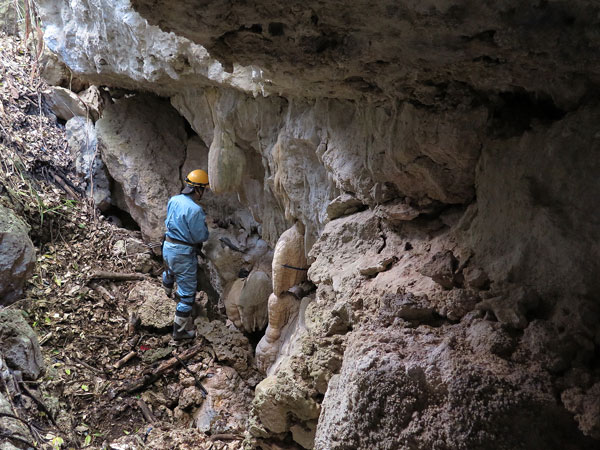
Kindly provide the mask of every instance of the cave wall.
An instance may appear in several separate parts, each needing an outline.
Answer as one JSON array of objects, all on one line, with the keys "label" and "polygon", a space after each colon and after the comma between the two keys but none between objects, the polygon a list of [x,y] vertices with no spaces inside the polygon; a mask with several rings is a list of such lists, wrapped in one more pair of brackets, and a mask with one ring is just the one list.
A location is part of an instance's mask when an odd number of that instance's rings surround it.
[{"label": "cave wall", "polygon": [[[143,107],[137,117],[159,109],[183,115],[193,133],[181,131],[181,152],[158,137],[157,159],[171,158],[154,173],[156,183],[177,188],[182,164],[206,164],[215,195],[208,199],[213,211],[231,211],[236,227],[257,230],[272,249],[284,231],[300,222],[315,292],[301,291],[298,303],[280,304],[289,319],[275,343],[269,343],[268,375],[257,387],[248,431],[257,446],[274,440],[322,449],[367,448],[592,448],[600,437],[598,264],[600,214],[594,208],[600,190],[597,89],[600,67],[593,56],[598,44],[598,5],[593,1],[524,3],[512,0],[489,4],[457,0],[419,2],[285,3],[258,1],[230,4],[202,0],[109,2],[92,0],[70,4],[48,0],[40,1],[47,43],[78,75],[98,83],[162,95],[161,107]],[[142,205],[137,217],[147,237],[158,235],[167,192]],[[219,256],[217,240],[207,247],[215,266],[229,266],[221,291],[236,278],[231,264],[244,265],[239,258]],[[109,170],[136,153],[131,149],[106,161]],[[198,160],[183,162],[188,140],[197,148]],[[99,124],[129,120],[107,110]],[[257,352],[258,365],[265,364],[264,354]]]}]

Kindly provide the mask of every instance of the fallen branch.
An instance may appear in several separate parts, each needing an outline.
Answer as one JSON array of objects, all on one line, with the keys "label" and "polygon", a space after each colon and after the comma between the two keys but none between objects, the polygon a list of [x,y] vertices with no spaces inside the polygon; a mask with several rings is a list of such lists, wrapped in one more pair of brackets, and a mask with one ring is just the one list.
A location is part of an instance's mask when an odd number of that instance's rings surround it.
[{"label": "fallen branch", "polygon": [[138,399],[137,403],[143,415],[147,422],[153,424],[157,421],[156,420],[151,411],[147,405],[142,399]]},{"label": "fallen branch", "polygon": [[95,290],[103,297],[108,300],[114,300],[115,298],[107,289],[100,285],[96,283],[90,283],[90,287]]},{"label": "fallen branch", "polygon": [[137,356],[137,352],[135,351],[130,351],[129,353],[115,363],[113,367],[116,369],[118,369],[125,365],[125,364],[136,356]]},{"label": "fallen branch", "polygon": [[108,279],[112,280],[121,281],[142,280],[147,279],[147,275],[143,274],[135,273],[122,273],[110,272],[98,271],[91,274],[90,279]]},{"label": "fallen branch", "polygon": [[230,434],[217,434],[209,436],[209,439],[213,440],[232,440],[243,439],[244,437],[240,435]]},{"label": "fallen branch", "polygon": [[63,181],[63,179],[56,174],[53,174],[54,181],[73,199],[77,199],[79,198],[75,192]]},{"label": "fallen branch", "polygon": [[119,392],[133,393],[155,382],[160,376],[173,370],[180,364],[180,361],[186,361],[192,358],[203,349],[203,344],[198,344],[186,350],[180,355],[177,357],[173,357],[159,365],[156,369],[124,386]]}]

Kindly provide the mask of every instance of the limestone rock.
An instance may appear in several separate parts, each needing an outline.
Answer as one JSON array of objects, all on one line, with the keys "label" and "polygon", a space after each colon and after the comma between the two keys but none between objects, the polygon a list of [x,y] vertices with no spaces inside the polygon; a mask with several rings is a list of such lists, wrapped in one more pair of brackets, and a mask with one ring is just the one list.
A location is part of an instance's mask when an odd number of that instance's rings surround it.
[{"label": "limestone rock", "polygon": [[[297,223],[294,226],[282,234],[275,247],[272,265],[273,281],[273,291],[275,295],[279,295],[295,285],[300,283],[305,278],[307,265],[304,246],[304,238],[301,224]],[[292,268],[284,267],[291,266]]]},{"label": "limestone rock", "polygon": [[445,289],[452,289],[455,283],[455,272],[458,266],[458,262],[451,251],[446,251],[435,254],[430,262],[424,266],[421,272],[424,275],[428,276]]},{"label": "limestone rock", "polygon": [[29,227],[9,209],[0,205],[0,305],[4,305],[12,303],[21,296],[24,284],[32,273],[35,262],[35,250],[31,241],[28,235]]},{"label": "limestone rock", "polygon": [[477,320],[468,328],[466,341],[470,344],[474,351],[482,354],[491,353],[505,357],[510,354],[515,347],[516,343],[514,339],[497,323],[484,320]]},{"label": "limestone rock", "polygon": [[[320,409],[317,403],[311,398],[307,398],[304,392],[288,380],[283,375],[277,376],[270,376],[261,381],[256,388],[255,398],[253,402],[253,406],[259,417],[262,424],[270,431],[276,433],[282,433],[288,431],[291,425],[290,416],[303,421],[316,419],[319,417]],[[278,402],[273,401],[275,390],[277,393]]]},{"label": "limestone rock", "polygon": [[45,1],[39,5],[39,12],[44,26],[44,39],[50,50],[57,54],[74,73],[85,76],[88,80],[100,84],[136,89],[158,87],[161,95],[192,86],[205,86],[220,82],[252,93],[261,89],[253,80],[253,68],[236,65],[232,73],[224,72],[222,65],[201,46],[151,25],[132,9],[130,0],[84,0],[73,4],[53,1]]},{"label": "limestone rock", "polygon": [[240,188],[243,182],[245,173],[245,155],[235,143],[235,135],[228,130],[222,130],[218,127],[215,131],[215,135],[209,151],[208,164],[209,182],[210,180],[211,190],[218,194],[236,191]]},{"label": "limestone rock", "polygon": [[167,297],[162,287],[156,285],[148,281],[137,282],[128,295],[128,300],[133,303],[132,309],[140,319],[142,326],[163,329],[172,326],[176,303],[173,300]]},{"label": "limestone rock", "polygon": [[31,380],[35,380],[44,372],[44,363],[37,337],[35,333],[23,317],[22,311],[16,310],[0,310],[0,335],[2,338],[2,354],[7,364],[11,369],[21,371],[25,379]]},{"label": "limestone rock", "polygon": [[469,287],[476,289],[488,289],[490,281],[488,276],[483,269],[475,267],[468,267],[463,270],[465,280]]},{"label": "limestone rock", "polygon": [[521,287],[512,289],[497,296],[484,300],[477,305],[478,309],[492,312],[499,322],[518,329],[524,329],[528,322],[526,316],[527,312],[538,306],[539,298],[533,290]]},{"label": "limestone rock", "polygon": [[109,101],[110,103],[110,97],[106,93],[102,91],[96,86],[93,85],[84,91],[78,94],[79,98],[84,102],[87,107],[88,112],[90,117],[95,121],[99,119],[102,114],[104,108]]},{"label": "limestone rock", "polygon": [[414,219],[424,212],[428,212],[426,209],[422,210],[415,207],[402,201],[397,201],[386,204],[376,206],[376,214],[383,219],[395,224],[404,221],[409,221]]},{"label": "limestone rock", "polygon": [[44,100],[52,112],[59,118],[63,120],[68,120],[75,116],[86,117],[91,117],[85,102],[70,90],[57,86],[53,86],[44,95]]},{"label": "limestone rock", "polygon": [[245,331],[251,333],[264,329],[268,321],[268,304],[269,296],[272,291],[272,284],[271,277],[262,271],[258,270],[251,272],[245,281],[241,291],[237,307],[240,312],[241,322]]},{"label": "limestone rock", "polygon": [[227,318],[232,321],[237,328],[240,329],[242,328],[242,323],[239,310],[237,306],[239,302],[241,292],[244,285],[245,278],[240,278],[231,283],[231,284],[224,292],[225,299],[224,300],[225,309],[226,309]]},{"label": "limestone rock", "polygon": [[[579,0],[567,9],[559,3],[542,8],[515,0],[469,8],[459,1],[428,4],[416,3],[401,4],[392,9],[386,3],[307,2],[302,10],[273,7],[273,3],[263,0],[248,4],[225,5],[217,1],[180,0],[176,6],[165,0],[132,0],[133,8],[153,24],[159,25],[206,47],[210,53],[226,64],[253,64],[262,68],[274,89],[286,91],[295,97],[312,94],[317,97],[356,98],[367,96],[376,98],[403,97],[427,106],[435,104],[463,105],[461,97],[472,92],[509,92],[516,84],[527,92],[546,91],[560,103],[576,104],[583,94],[588,73],[597,75],[600,70],[597,64],[582,67],[576,65],[581,58],[592,61],[599,37],[588,36],[589,47],[582,49],[578,47],[580,36],[588,34],[598,23],[598,5]],[[550,21],[564,29],[564,39],[557,43],[551,39]],[[200,6],[204,8],[204,26],[199,26],[195,17],[184,13]],[[547,80],[572,73],[577,82],[564,80],[548,85]],[[571,18],[568,25],[559,21]],[[456,23],[458,10],[461,18]]]},{"label": "limestone rock", "polygon": [[[189,386],[182,390],[179,399],[178,407],[184,410],[197,405],[201,405],[203,401],[202,393],[197,387],[193,386]],[[207,431],[206,429],[202,431]]]},{"label": "limestone rock", "polygon": [[333,220],[345,215],[352,214],[358,211],[360,209],[365,207],[358,199],[347,193],[343,193],[331,201],[327,207],[327,216],[329,220]]},{"label": "limestone rock", "polygon": [[[40,58],[40,76],[51,86],[61,86],[69,88],[68,84],[70,80],[70,72],[67,66],[52,52],[45,47]],[[71,87],[70,90],[77,93],[77,90]]]},{"label": "limestone rock", "polygon": [[394,295],[390,294],[385,295],[381,300],[381,306],[379,312],[381,319],[388,323],[392,323],[395,317],[417,323],[431,319],[434,311],[433,306],[426,297],[421,297],[413,295],[409,293],[404,294],[398,294]]},{"label": "limestone rock", "polygon": [[168,199],[180,191],[180,169],[185,157],[184,151],[187,138],[183,121],[166,101],[151,96],[140,95],[131,98],[123,99],[116,103],[108,106],[104,111],[103,117],[95,124],[103,160],[111,176],[122,188],[127,210],[139,225],[144,236],[153,241],[160,241],[164,228],[164,221]]},{"label": "limestone rock", "polygon": [[251,391],[236,371],[232,367],[223,366],[216,369],[213,376],[203,381],[203,385],[209,394],[200,407],[194,414],[194,419],[196,427],[203,432],[209,432],[213,434],[242,433],[245,429],[248,412],[252,399]]},{"label": "limestone rock", "polygon": [[439,295],[440,303],[438,306],[439,313],[451,320],[459,320],[469,312],[472,311],[480,300],[474,292],[464,289],[454,289],[450,291],[444,291]]},{"label": "limestone rock", "polygon": [[92,121],[83,117],[77,116],[67,121],[66,126],[66,131],[70,153],[75,156],[75,168],[79,176],[86,180],[86,193],[89,197],[93,197],[94,203],[101,211],[105,211],[111,204],[111,196],[109,175],[105,166],[102,160],[98,145],[97,134]]},{"label": "limestone rock", "polygon": [[229,364],[238,372],[243,373],[249,368],[252,360],[252,350],[247,339],[240,331],[226,327],[221,321],[209,321],[207,318],[201,317],[196,320],[196,329],[197,335],[203,336],[213,348],[219,361]]}]

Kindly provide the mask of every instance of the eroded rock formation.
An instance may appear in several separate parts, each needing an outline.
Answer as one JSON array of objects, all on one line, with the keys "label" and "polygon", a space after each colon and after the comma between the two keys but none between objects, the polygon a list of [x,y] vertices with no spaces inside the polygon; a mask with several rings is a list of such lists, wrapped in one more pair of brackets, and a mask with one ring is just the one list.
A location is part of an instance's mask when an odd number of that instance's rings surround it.
[{"label": "eroded rock formation", "polygon": [[[161,1],[122,0],[112,9],[103,0],[69,3],[41,1],[48,45],[81,77],[116,88],[149,90],[171,101],[133,93],[106,108],[96,125],[106,166],[121,189],[123,203],[150,240],[159,237],[166,199],[181,186],[182,167],[207,166],[214,194],[206,197],[206,209],[215,222],[202,266],[236,327],[254,331],[269,307],[269,326],[257,350],[256,364],[268,376],[257,386],[248,426],[249,438],[257,447],[275,440],[321,449],[369,448],[593,448],[599,439],[598,356],[600,343],[598,293],[599,214],[594,208],[600,189],[597,88],[600,70],[595,58],[599,6],[592,1],[484,4],[453,0],[434,2],[327,2],[277,3],[262,1],[231,4],[199,0]],[[220,355],[241,375],[254,365],[247,343],[233,329],[231,342],[222,342]],[[302,276],[285,283],[282,264],[307,267],[310,284],[298,287]],[[294,262],[280,261],[279,247],[294,226]],[[215,322],[198,323],[200,334],[210,341]],[[262,286],[243,291],[262,273]],[[91,29],[98,40],[80,40]],[[236,418],[227,429],[240,429]],[[273,293],[264,286],[270,276]]]}]

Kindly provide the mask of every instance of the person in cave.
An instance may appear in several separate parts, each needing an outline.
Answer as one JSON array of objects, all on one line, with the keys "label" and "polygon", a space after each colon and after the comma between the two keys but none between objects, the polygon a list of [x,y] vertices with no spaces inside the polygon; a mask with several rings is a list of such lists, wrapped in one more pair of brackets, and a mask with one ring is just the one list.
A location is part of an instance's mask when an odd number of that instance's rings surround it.
[{"label": "person in cave", "polygon": [[177,289],[175,295],[178,302],[175,314],[173,328],[173,340],[191,339],[195,338],[195,332],[192,328],[192,308],[195,300],[197,285],[197,256],[201,251],[203,242],[207,240],[209,235],[207,226],[205,213],[199,203],[205,191],[209,186],[208,175],[206,171],[198,169],[190,172],[185,179],[185,186],[181,193],[170,198],[167,207],[167,216],[165,221],[166,231],[163,242],[162,253],[166,268],[162,275],[162,282],[167,294],[171,294],[175,282],[177,282]]}]

